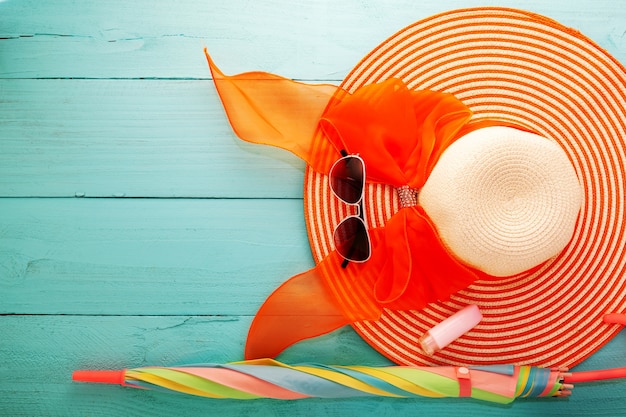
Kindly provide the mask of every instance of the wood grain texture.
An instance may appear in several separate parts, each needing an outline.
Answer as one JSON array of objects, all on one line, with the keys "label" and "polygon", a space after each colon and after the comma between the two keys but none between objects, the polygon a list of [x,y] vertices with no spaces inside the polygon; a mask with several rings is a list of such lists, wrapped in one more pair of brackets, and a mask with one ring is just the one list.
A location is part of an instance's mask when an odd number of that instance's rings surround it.
[{"label": "wood grain texture", "polygon": [[[192,0],[134,1],[113,0],[105,2],[62,0],[43,2],[36,0],[14,0],[0,3],[0,37],[5,38],[0,44],[0,76],[7,78],[172,78],[207,78],[208,74],[201,51],[206,45],[228,73],[260,69],[292,78],[315,80],[341,80],[354,65],[377,44],[403,27],[421,18],[451,9],[485,5],[481,0],[412,1],[408,0],[346,0],[342,1],[318,0],[294,3],[284,0],[267,1],[227,0],[196,1]],[[500,0],[496,5],[508,7],[519,7],[554,18],[564,24],[578,29],[607,48],[623,63],[625,58],[623,29],[626,13],[620,0],[550,1],[529,0],[522,4],[515,0]]]},{"label": "wood grain texture", "polygon": [[[385,399],[277,401],[221,401],[70,382],[71,370],[87,367],[110,368],[240,360],[249,323],[264,298],[285,279],[312,266],[302,210],[303,162],[283,151],[242,143],[232,133],[211,82],[202,49],[206,45],[227,74],[259,69],[311,82],[339,82],[358,61],[377,44],[407,24],[444,10],[485,4],[480,0],[447,0],[414,2],[409,0],[316,0],[295,3],[285,0],[178,0],[148,1],[0,0],[0,416],[138,416],[153,415],[288,416],[307,415],[412,416],[417,415],[518,416],[536,415],[609,416],[626,415],[625,381],[578,386],[570,399],[520,401],[505,407],[464,400],[401,400]],[[499,6],[521,7],[553,18],[584,33],[620,61],[626,64],[626,11],[621,0],[577,1],[501,0]],[[363,342],[349,327],[292,347],[278,358],[287,362],[382,365],[390,363]],[[625,365],[626,338],[623,333],[578,368],[582,370]]]},{"label": "wood grain texture", "polygon": [[104,199],[76,198],[68,199],[0,199],[0,291],[3,295],[0,314],[155,314],[172,314],[253,315],[269,293],[287,278],[313,266],[303,221],[302,200],[278,199]]},{"label": "wood grain texture", "polygon": [[226,198],[302,198],[303,162],[289,153],[276,149],[256,146],[237,140],[231,130],[211,81],[133,80],[5,80],[0,81],[0,195],[12,197],[36,196],[41,197],[72,197],[76,195],[94,197],[203,197]]}]

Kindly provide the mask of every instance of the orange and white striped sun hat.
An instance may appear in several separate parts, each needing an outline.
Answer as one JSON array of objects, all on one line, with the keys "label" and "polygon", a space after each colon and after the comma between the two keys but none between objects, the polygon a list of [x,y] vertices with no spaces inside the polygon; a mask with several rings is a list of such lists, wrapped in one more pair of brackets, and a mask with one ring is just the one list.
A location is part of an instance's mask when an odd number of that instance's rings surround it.
[{"label": "orange and white striped sun hat", "polygon": [[[400,311],[384,310],[379,320],[358,322],[352,325],[368,343],[395,362],[400,364],[521,363],[551,366],[576,364],[589,356],[619,332],[620,327],[602,322],[604,313],[626,313],[626,189],[625,178],[626,152],[626,72],[623,66],[586,37],[547,18],[523,11],[500,8],[476,8],[451,11],[427,18],[403,29],[385,41],[364,58],[342,83],[343,88],[352,92],[360,87],[394,77],[402,79],[410,88],[452,93],[473,111],[473,120],[496,119],[525,127],[559,145],[573,167],[583,194],[571,240],[558,255],[530,272],[502,278],[477,281],[445,302],[437,302],[420,311]],[[327,177],[307,168],[304,189],[305,213],[314,259],[319,262],[332,252],[332,229],[346,214],[340,202],[329,194]],[[484,317],[477,327],[432,357],[425,355],[417,341],[429,329],[468,304],[478,305]],[[369,227],[381,227],[399,209],[396,189],[380,184],[367,184],[364,204]]]}]

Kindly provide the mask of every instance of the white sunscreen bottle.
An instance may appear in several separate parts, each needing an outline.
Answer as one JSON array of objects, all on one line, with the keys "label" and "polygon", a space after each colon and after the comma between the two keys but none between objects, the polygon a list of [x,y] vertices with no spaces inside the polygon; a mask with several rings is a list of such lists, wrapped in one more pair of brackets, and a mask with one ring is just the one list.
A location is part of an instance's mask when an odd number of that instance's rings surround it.
[{"label": "white sunscreen bottle", "polygon": [[435,326],[424,334],[419,340],[423,350],[429,356],[442,349],[467,332],[477,325],[482,319],[482,315],[479,309],[476,305],[469,305]]}]

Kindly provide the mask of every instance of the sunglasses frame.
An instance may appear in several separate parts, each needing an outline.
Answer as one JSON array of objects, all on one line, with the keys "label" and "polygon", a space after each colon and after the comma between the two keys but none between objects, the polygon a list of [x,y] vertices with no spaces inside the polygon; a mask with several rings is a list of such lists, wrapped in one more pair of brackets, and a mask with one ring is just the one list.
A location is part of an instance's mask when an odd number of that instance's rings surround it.
[{"label": "sunglasses frame", "polygon": [[[371,241],[369,237],[368,227],[365,218],[365,212],[363,203],[365,191],[365,186],[366,170],[364,160],[357,154],[349,154],[344,150],[341,151],[342,157],[333,164],[329,172],[329,186],[333,194],[337,198],[346,205],[357,206],[357,214],[352,214],[344,218],[340,223],[335,226],[333,233],[333,243],[336,239],[335,238],[338,229],[347,221],[352,218],[358,219],[363,225],[365,233],[367,239],[368,253],[366,258],[362,260],[351,259],[338,252],[344,259],[341,267],[345,268],[349,262],[363,263],[369,260],[371,256]],[[363,179],[359,199],[353,203],[347,201],[337,193],[332,184],[333,172],[338,163],[351,158],[357,159],[361,162]]]}]

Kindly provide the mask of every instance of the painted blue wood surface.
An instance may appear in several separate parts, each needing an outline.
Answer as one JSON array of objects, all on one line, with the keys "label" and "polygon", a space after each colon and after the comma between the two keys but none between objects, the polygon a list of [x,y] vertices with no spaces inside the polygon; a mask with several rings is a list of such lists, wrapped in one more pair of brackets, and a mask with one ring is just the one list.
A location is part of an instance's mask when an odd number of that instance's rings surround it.
[{"label": "painted blue wood surface", "polygon": [[[505,407],[464,400],[392,400],[221,401],[70,383],[71,370],[85,367],[108,368],[241,360],[246,331],[253,315],[266,296],[285,279],[312,266],[302,211],[302,162],[282,151],[242,143],[233,137],[211,82],[202,49],[206,45],[226,72],[264,70],[307,81],[339,82],[364,54],[401,27],[443,10],[485,4],[469,0],[407,1],[360,0],[291,2],[286,0],[142,1],[0,0],[0,416],[71,416],[218,415],[222,416],[339,415],[403,416],[422,415],[516,416],[541,415],[617,416],[626,414],[626,381],[579,386],[570,399],[520,401]],[[500,1],[501,6],[524,7],[578,29],[626,64],[626,9],[622,1],[528,1]],[[347,327],[332,334],[291,347],[279,358],[287,362],[316,361],[324,363],[378,365],[389,364]],[[588,369],[626,365],[626,335],[622,333],[579,368]]]}]

